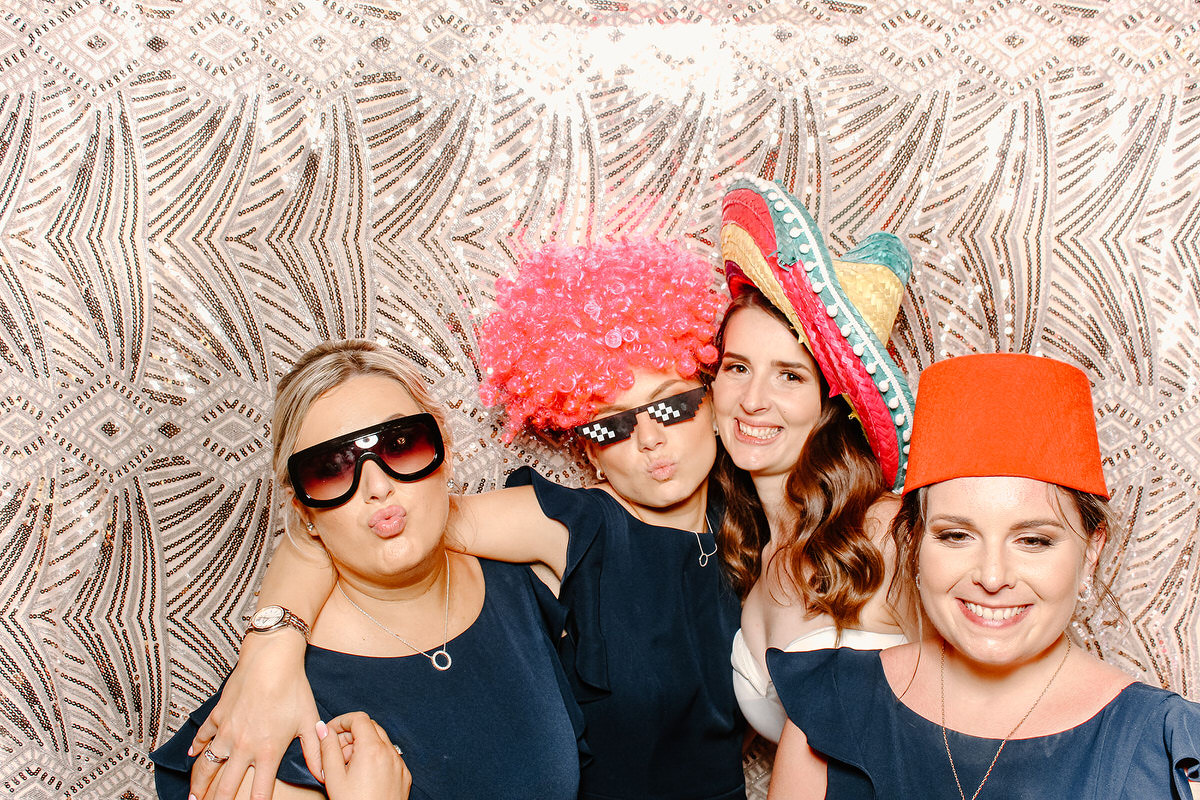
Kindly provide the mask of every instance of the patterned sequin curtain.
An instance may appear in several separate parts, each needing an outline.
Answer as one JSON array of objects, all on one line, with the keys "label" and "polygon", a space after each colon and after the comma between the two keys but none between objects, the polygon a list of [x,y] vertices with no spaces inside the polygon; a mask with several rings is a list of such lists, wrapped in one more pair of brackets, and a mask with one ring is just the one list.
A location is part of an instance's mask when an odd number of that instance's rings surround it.
[{"label": "patterned sequin curtain", "polygon": [[577,481],[578,465],[532,442],[500,445],[493,415],[478,403],[474,324],[521,252],[552,237],[574,241],[633,231],[680,239],[714,260],[722,188],[740,172],[778,180],[804,198],[839,253],[877,229],[900,234],[917,262],[894,344],[910,374],[946,355],[1003,349],[1044,353],[1080,365],[1094,382],[1107,477],[1126,525],[1106,567],[1129,621],[1090,620],[1078,632],[1097,654],[1144,680],[1200,698],[1198,534],[1200,251],[1200,9],[1191,1],[1121,2],[750,0],[655,4],[604,0],[472,0],[445,3],[253,0],[15,0],[0,11],[0,787],[17,797],[152,797],[148,753],[228,671],[263,562],[282,526],[267,478],[273,382],[302,351],[327,337],[368,336],[408,353],[452,410],[456,479],[467,492],[490,487],[520,462]]}]

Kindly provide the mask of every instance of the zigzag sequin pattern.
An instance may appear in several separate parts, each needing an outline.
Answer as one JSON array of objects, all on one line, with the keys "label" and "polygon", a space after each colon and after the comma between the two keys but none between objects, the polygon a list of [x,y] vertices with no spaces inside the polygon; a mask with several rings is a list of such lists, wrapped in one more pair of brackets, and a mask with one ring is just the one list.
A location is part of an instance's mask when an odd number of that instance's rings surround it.
[{"label": "zigzag sequin pattern", "polygon": [[[447,2],[434,12],[367,3],[17,3],[0,14],[0,459],[0,730],[0,786],[15,798],[152,796],[148,751],[215,687],[229,668],[264,561],[283,524],[269,477],[272,386],[301,352],[327,337],[368,336],[409,354],[451,412],[456,490],[489,489],[519,462],[570,483],[586,474],[576,460],[531,440],[503,446],[494,414],[478,403],[474,329],[522,252],[553,237],[569,241],[634,232],[683,239],[699,252],[715,252],[722,191],[734,172],[780,181],[810,208],[834,252],[844,252],[876,229],[899,234],[916,264],[892,349],[911,377],[932,360],[976,350],[1036,351],[1080,365],[1093,381],[1107,480],[1127,529],[1114,537],[1104,576],[1112,581],[1130,622],[1088,616],[1076,630],[1093,651],[1141,678],[1197,697],[1200,354],[1200,200],[1195,191],[1200,135],[1196,10],[1188,2],[1053,4],[930,2],[917,9],[888,3],[650,4]],[[756,793],[766,786],[762,765],[748,766]]]}]

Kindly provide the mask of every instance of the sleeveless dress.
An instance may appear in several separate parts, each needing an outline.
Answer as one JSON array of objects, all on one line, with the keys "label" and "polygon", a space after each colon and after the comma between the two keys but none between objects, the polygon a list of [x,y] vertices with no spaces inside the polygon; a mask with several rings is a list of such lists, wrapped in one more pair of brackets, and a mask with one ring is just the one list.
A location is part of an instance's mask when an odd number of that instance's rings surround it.
[{"label": "sleeveless dress", "polygon": [[[811,747],[828,758],[828,798],[928,798],[932,800],[959,800],[960,796],[946,755],[941,726],[913,712],[896,697],[886,679],[878,652],[843,650],[791,653],[774,650],[768,652],[768,667],[791,720],[805,733]],[[1200,706],[1171,692],[1134,682],[1087,722],[1056,734],[1008,741],[980,795],[980,800],[1066,798],[1085,800],[1190,800],[1189,780],[1200,780]],[[983,778],[1002,740],[969,736],[947,729],[946,734],[964,791],[970,796]]]},{"label": "sleeveless dress", "polygon": [[[739,629],[734,639],[731,656],[735,694],[740,708],[748,723],[763,737],[773,742],[778,742],[787,718],[786,712],[772,681],[757,659],[753,657]],[[908,642],[903,634],[892,634],[853,629],[843,629],[839,640],[836,626],[828,626],[813,630],[795,639],[782,649],[786,652],[802,652],[843,647],[859,650],[880,650]]]},{"label": "sleeveless dress", "polygon": [[[485,581],[485,597],[480,615],[468,629],[447,644],[454,663],[449,670],[439,673],[425,656],[367,657],[309,646],[304,664],[323,721],[350,711],[367,711],[401,749],[413,777],[411,797],[426,800],[457,800],[489,798],[574,800],[578,789],[582,718],[569,696],[569,687],[545,628],[538,593],[546,589],[528,567],[479,559]],[[188,774],[193,760],[185,753],[196,731],[218,699],[216,695],[192,714],[175,736],[152,754],[159,797],[165,800],[184,800],[188,795]],[[306,765],[297,739],[288,749],[276,775],[280,781],[321,790]]]},{"label": "sleeveless dress", "polygon": [[[559,600],[567,608],[566,633],[558,648],[586,721],[586,741],[593,758],[583,769],[580,798],[613,798],[725,800],[745,798],[741,753],[743,724],[735,702],[727,657],[740,615],[740,601],[722,575],[712,534],[696,533],[646,524],[630,515],[615,498],[600,489],[575,489],[557,485],[524,467],[509,477],[507,486],[532,485],[543,513],[568,527],[569,544]],[[715,530],[721,515],[710,507],[709,530]],[[701,567],[700,552],[712,554]]]}]

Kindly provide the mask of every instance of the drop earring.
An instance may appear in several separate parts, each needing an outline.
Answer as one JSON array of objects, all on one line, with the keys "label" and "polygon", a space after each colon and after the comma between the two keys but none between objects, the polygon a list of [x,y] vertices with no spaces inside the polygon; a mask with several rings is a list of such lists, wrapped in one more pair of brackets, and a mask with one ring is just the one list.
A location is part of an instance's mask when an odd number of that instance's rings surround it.
[{"label": "drop earring", "polygon": [[1088,575],[1083,581],[1080,589],[1077,594],[1077,598],[1080,603],[1085,604],[1089,603],[1093,598],[1094,594],[1092,577]]}]

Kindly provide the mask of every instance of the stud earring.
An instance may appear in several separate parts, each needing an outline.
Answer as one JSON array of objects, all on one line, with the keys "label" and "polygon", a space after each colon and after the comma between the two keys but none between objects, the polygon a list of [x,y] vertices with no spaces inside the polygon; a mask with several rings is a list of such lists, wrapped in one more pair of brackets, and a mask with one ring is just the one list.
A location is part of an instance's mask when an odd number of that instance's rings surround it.
[{"label": "stud earring", "polygon": [[305,528],[307,532],[311,533],[315,529],[315,525],[310,521],[305,523]]}]

